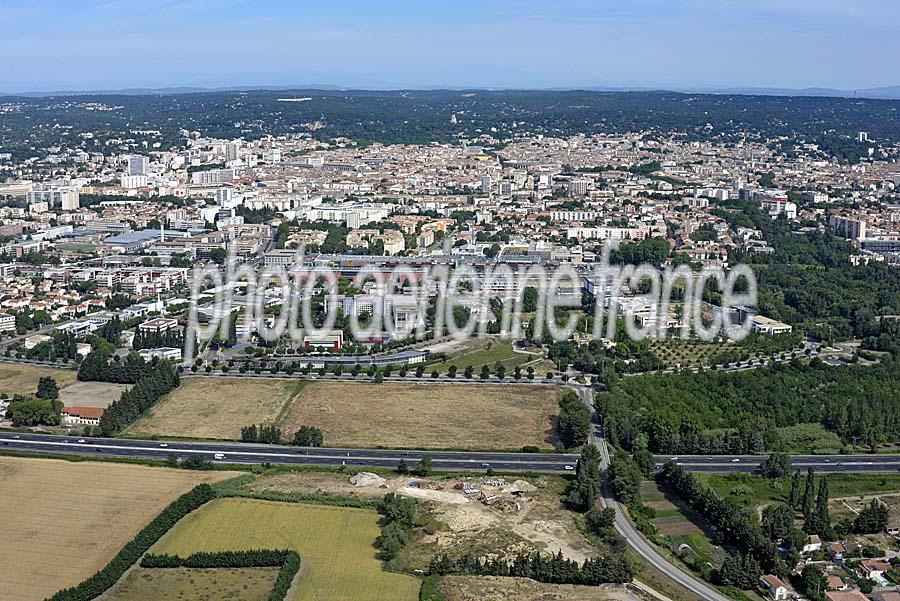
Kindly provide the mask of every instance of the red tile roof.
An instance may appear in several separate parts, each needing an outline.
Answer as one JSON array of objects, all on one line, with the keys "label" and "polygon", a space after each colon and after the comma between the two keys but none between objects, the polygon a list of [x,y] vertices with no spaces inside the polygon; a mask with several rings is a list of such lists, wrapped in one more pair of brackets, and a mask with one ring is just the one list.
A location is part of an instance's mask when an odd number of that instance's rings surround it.
[{"label": "red tile roof", "polygon": [[79,406],[70,406],[62,408],[62,413],[70,416],[88,419],[99,419],[103,414],[105,410],[104,408],[87,407]]}]

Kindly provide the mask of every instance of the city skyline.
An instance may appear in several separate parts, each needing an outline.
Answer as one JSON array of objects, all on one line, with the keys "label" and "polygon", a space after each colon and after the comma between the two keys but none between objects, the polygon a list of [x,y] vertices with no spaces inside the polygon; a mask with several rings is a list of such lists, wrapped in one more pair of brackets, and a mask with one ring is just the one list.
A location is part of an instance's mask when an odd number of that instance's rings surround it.
[{"label": "city skyline", "polygon": [[4,2],[0,22],[8,33],[0,43],[8,67],[0,78],[0,93],[181,87],[205,88],[326,86],[349,88],[609,88],[725,91],[734,88],[833,88],[847,91],[896,85],[891,67],[900,50],[892,25],[900,15],[900,6],[881,0],[866,0],[850,6],[834,1],[759,2],[751,6],[695,0],[675,4],[646,0],[623,7],[606,2],[572,2],[563,10],[530,0],[506,0],[485,5],[472,2],[423,7],[404,1],[381,7],[354,1],[337,8],[316,3],[251,5],[241,0],[202,0],[186,3],[146,2],[137,7],[116,1],[82,3],[77,10],[64,3],[48,1],[19,5]]}]

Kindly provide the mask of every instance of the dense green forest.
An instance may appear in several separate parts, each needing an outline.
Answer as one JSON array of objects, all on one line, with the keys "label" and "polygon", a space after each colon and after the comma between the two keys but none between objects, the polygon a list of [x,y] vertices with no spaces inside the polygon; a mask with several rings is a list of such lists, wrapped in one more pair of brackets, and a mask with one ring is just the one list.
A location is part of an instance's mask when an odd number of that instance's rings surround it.
[{"label": "dense green forest", "polygon": [[881,442],[897,440],[900,435],[900,365],[894,360],[874,365],[829,366],[814,358],[808,365],[797,361],[737,372],[688,372],[628,377],[612,384],[610,390],[595,395],[595,406],[610,442],[629,450],[640,433],[646,434],[650,451],[657,453],[739,453],[778,450],[781,444],[777,428],[808,423],[820,424],[846,442],[873,447]]},{"label": "dense green forest", "polygon": [[[834,155],[854,162],[868,150],[854,139],[857,131],[868,131],[873,138],[888,143],[900,141],[900,102],[890,100],[697,94],[653,92],[433,90],[379,91],[349,90],[256,90],[250,91],[132,95],[89,95],[39,98],[3,97],[0,102],[16,103],[20,109],[0,115],[0,147],[20,158],[41,154],[40,150],[78,138],[79,133],[92,133],[96,149],[101,150],[108,140],[123,136],[138,123],[145,129],[159,130],[160,135],[147,137],[167,148],[180,144],[179,129],[183,128],[219,138],[254,137],[312,131],[321,141],[344,136],[362,143],[422,143],[457,140],[460,135],[473,138],[496,127],[498,138],[511,137],[524,129],[550,135],[636,131],[678,132],[690,139],[715,139],[727,142],[757,133],[765,138],[786,137],[778,143],[789,153],[797,142],[813,142]],[[84,106],[88,103],[104,103],[114,109],[98,111]],[[283,97],[309,97],[306,102],[281,102]],[[450,123],[455,112],[458,123]]]},{"label": "dense green forest", "polygon": [[[880,321],[877,316],[900,314],[900,270],[881,263],[853,266],[849,260],[851,249],[849,242],[831,234],[814,229],[805,230],[784,219],[772,219],[753,203],[728,200],[712,211],[726,220],[732,228],[747,227],[759,230],[776,252],[769,255],[734,252],[730,258],[733,263],[747,263],[753,267],[759,286],[759,309],[763,314],[778,320],[797,325],[816,338],[840,340],[854,337],[867,340],[867,346],[881,350],[891,350],[889,341],[875,342],[884,334],[892,338],[897,327],[888,320]],[[715,293],[709,300],[718,302]]]}]

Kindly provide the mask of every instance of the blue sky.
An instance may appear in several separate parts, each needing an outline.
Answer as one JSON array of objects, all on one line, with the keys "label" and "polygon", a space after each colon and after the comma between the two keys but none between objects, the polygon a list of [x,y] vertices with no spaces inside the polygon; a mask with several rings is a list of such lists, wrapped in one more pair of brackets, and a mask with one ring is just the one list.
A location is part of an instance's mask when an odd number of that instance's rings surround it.
[{"label": "blue sky", "polygon": [[659,87],[833,87],[851,89],[900,84],[900,3],[895,0],[525,0],[364,1],[124,0],[0,0],[0,92],[106,89],[137,87],[326,84],[350,87],[577,87],[600,86]]}]

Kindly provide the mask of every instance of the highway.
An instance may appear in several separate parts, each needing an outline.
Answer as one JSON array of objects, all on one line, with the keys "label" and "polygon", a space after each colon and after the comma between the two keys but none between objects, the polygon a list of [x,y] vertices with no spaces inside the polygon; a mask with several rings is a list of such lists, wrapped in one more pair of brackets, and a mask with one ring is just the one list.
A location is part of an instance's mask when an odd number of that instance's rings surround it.
[{"label": "highway", "polygon": [[[577,459],[576,455],[563,454],[430,451],[300,447],[223,442],[198,442],[64,436],[27,433],[0,432],[0,450],[83,455],[101,457],[127,457],[152,460],[164,460],[173,454],[182,459],[192,455],[200,455],[218,463],[265,463],[292,465],[376,467],[394,469],[402,458],[411,466],[426,455],[430,456],[434,469],[477,471],[491,469],[498,471],[523,471],[557,473],[571,472]],[[215,459],[215,454],[224,454],[224,459]]]},{"label": "highway", "polygon": [[[402,458],[411,466],[427,455],[431,458],[433,468],[441,470],[519,472],[573,473],[578,455],[513,453],[297,447],[226,442],[196,442],[165,440],[141,440],[116,438],[72,437],[30,433],[0,432],[0,451],[82,455],[99,457],[127,457],[145,460],[164,460],[172,455],[182,459],[192,455],[201,455],[218,464],[253,464],[268,463],[286,465],[377,467],[394,470]],[[625,508],[616,501],[608,485],[604,471],[601,493],[601,503],[616,510],[615,529],[643,559],[695,594],[712,601],[729,601],[726,596],[680,567],[672,563],[636,530]],[[796,456],[792,458],[794,468],[805,469],[808,465],[821,472],[888,472],[900,469],[900,456],[876,455],[840,455],[836,456]],[[738,456],[657,456],[657,466],[671,459],[693,471],[716,472],[753,472],[763,457],[742,455]],[[601,462],[604,469],[609,465],[609,452],[598,425],[594,424],[590,439],[601,451]],[[592,395],[588,387],[577,387],[579,395],[590,408]]]},{"label": "highway", "polygon": [[[330,466],[350,465],[395,468],[402,458],[412,465],[428,454],[435,469],[456,470],[480,470],[490,468],[496,471],[527,471],[561,473],[572,472],[565,466],[574,466],[579,456],[572,454],[403,450],[344,448],[317,448],[225,442],[206,442],[65,436],[29,433],[0,432],[0,451],[4,450],[126,457],[161,460],[173,453],[181,459],[195,453],[213,459],[216,453],[226,454],[225,463],[261,463]],[[879,473],[900,471],[900,455],[848,455],[814,456],[792,456],[793,468],[804,470],[811,465],[817,472],[846,473]],[[657,468],[672,459],[690,471],[714,473],[753,472],[764,458],[758,455],[720,456],[683,456],[656,456]],[[599,440],[599,430],[594,431],[595,440]]]}]

